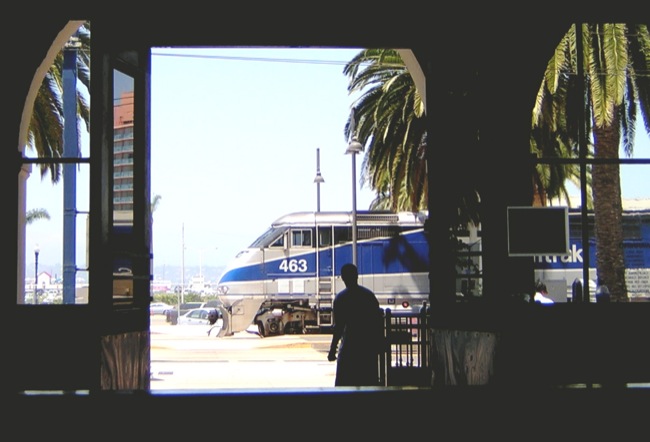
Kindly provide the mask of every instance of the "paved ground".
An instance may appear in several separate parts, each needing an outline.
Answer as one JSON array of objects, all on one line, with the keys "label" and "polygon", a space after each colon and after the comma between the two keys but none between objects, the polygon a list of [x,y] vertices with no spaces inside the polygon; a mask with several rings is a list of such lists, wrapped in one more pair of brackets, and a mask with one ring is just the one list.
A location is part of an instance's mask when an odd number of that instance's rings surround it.
[{"label": "paved ground", "polygon": [[255,389],[328,388],[334,386],[335,364],[326,360],[331,335],[290,335],[262,338],[255,334],[244,332],[237,333],[230,337],[217,338],[215,333],[208,337],[206,326],[174,326],[165,322],[164,316],[152,316],[151,335],[151,366],[152,372],[151,391],[166,390],[191,389],[195,390],[234,389]]},{"label": "paved ground", "polygon": [[[335,363],[326,361],[331,335],[290,335],[262,338],[255,334],[244,332],[237,333],[230,337],[217,338],[215,333],[208,337],[206,326],[174,326],[165,322],[164,316],[152,316],[151,329],[151,363],[152,375],[150,387],[152,391],[189,390],[218,390],[245,389],[258,391],[269,389],[328,389],[334,387]],[[628,384],[632,388],[650,388],[650,383]]]}]

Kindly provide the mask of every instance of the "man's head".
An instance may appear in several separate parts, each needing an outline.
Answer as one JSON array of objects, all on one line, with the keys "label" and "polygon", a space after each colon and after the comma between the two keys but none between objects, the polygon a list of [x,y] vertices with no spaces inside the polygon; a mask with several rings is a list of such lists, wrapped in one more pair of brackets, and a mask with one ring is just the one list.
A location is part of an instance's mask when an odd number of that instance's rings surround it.
[{"label": "man's head", "polygon": [[341,276],[346,286],[353,285],[357,284],[358,276],[358,268],[353,264],[349,263],[342,266],[341,271]]}]

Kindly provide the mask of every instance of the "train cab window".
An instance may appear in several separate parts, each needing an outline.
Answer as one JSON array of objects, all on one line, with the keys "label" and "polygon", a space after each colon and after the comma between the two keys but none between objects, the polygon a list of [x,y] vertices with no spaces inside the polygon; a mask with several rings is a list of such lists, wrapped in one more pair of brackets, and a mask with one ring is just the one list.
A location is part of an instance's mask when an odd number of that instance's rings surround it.
[{"label": "train cab window", "polygon": [[282,234],[269,246],[271,247],[284,247],[284,234]]},{"label": "train cab window", "polygon": [[253,242],[249,247],[252,248],[282,247],[284,247],[285,242],[284,239],[285,234],[288,229],[284,228],[277,228],[271,227]]},{"label": "train cab window", "polygon": [[334,233],[334,244],[340,244],[350,242],[352,239],[352,231],[350,227],[344,226],[336,227]]},{"label": "train cab window", "polygon": [[319,229],[318,233],[319,241],[319,247],[327,247],[331,245],[332,245],[332,237],[331,228],[326,228],[328,229]]},{"label": "train cab window", "polygon": [[292,230],[292,246],[311,247],[313,243],[312,240],[312,234],[311,230]]}]

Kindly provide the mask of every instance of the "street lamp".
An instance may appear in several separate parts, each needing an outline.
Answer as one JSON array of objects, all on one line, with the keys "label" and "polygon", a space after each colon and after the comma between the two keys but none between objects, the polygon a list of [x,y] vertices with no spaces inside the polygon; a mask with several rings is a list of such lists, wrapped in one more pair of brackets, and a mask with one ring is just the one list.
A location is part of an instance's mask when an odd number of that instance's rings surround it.
[{"label": "street lamp", "polygon": [[317,186],[317,212],[320,212],[320,183],[324,183],[324,179],[321,174],[320,169],[320,150],[321,149],[317,148],[317,167],[316,176],[314,180],[314,184],[315,182]]},{"label": "street lamp", "polygon": [[357,232],[356,193],[356,154],[360,153],[363,149],[362,144],[358,142],[357,138],[354,135],[347,147],[345,154],[351,154],[352,160],[352,262],[356,267],[357,263]]},{"label": "street lamp", "polygon": [[33,298],[33,304],[37,304],[38,302],[38,294],[37,296],[38,290],[38,261],[40,250],[39,246],[37,245],[36,245],[34,250],[35,258],[35,280]]}]

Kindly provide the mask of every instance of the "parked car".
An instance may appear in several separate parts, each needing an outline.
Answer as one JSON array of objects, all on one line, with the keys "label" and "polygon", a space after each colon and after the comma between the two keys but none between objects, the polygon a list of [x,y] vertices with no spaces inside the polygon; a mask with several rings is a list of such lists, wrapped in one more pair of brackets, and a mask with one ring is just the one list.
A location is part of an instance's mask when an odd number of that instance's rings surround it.
[{"label": "parked car", "polygon": [[208,326],[213,325],[219,320],[221,316],[217,309],[211,308],[198,308],[192,309],[188,311],[184,314],[179,317],[177,323],[180,325],[204,325]]},{"label": "parked car", "polygon": [[220,301],[216,300],[209,300],[211,301],[203,302],[198,301],[196,302],[187,302],[180,305],[180,315],[177,306],[172,306],[172,308],[165,313],[166,317],[166,322],[169,322],[175,325],[179,316],[181,316],[187,312],[192,309],[199,308],[208,308],[215,309],[219,312],[219,307],[222,305]]},{"label": "parked car", "polygon": [[176,325],[179,316],[184,314],[191,309],[205,307],[205,303],[201,302],[187,302],[180,305],[180,313],[178,310],[179,306],[175,306],[171,309],[166,312],[166,321]]},{"label": "parked car", "polygon": [[217,299],[214,299],[206,301],[202,307],[208,307],[217,308],[217,309],[223,305],[221,301]]},{"label": "parked car", "polygon": [[153,315],[166,315],[168,311],[174,309],[174,307],[170,305],[163,302],[155,302],[150,304],[150,314]]}]

